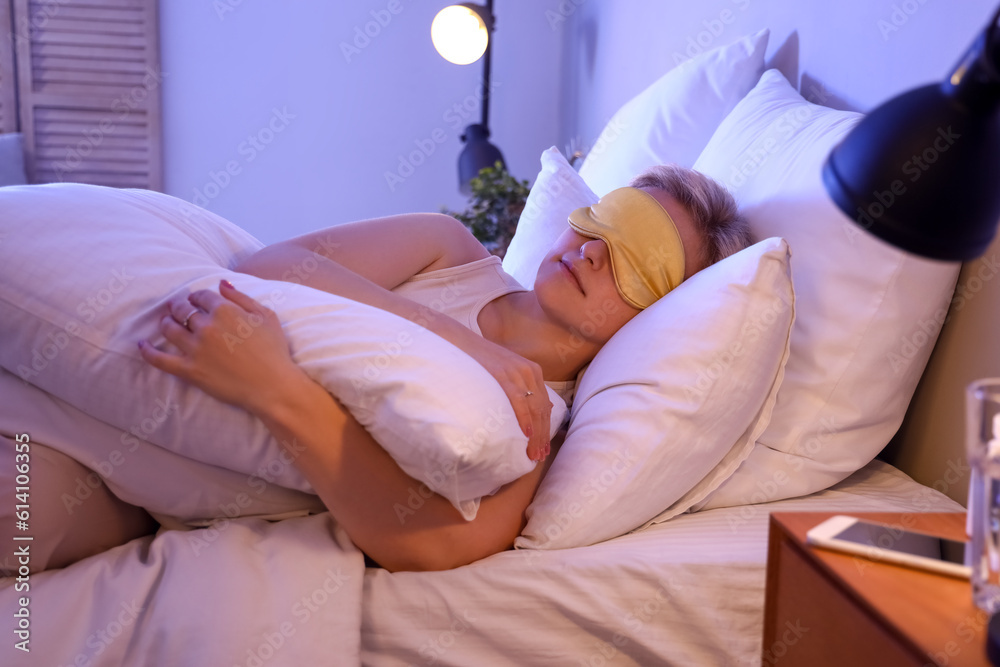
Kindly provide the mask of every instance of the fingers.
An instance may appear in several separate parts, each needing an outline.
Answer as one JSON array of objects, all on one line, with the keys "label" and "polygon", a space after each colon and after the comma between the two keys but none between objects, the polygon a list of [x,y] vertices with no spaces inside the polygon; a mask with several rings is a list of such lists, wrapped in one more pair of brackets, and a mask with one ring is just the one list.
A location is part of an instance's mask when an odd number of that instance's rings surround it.
[{"label": "fingers", "polygon": [[196,290],[185,298],[188,304],[193,306],[208,313],[212,312],[226,301],[220,294],[210,290]]},{"label": "fingers", "polygon": [[[268,310],[262,304],[246,294],[236,289],[231,282],[222,279],[219,286],[219,294],[226,299],[238,305],[248,312],[254,312],[263,314]],[[215,294],[209,291],[209,294]]]},{"label": "fingers", "polygon": [[527,406],[529,422],[525,432],[529,439],[527,449],[528,458],[534,461],[542,461],[548,456],[551,450],[550,441],[550,418],[552,406],[543,383],[541,392],[526,392],[527,395],[523,397]]},{"label": "fingers", "polygon": [[145,361],[156,368],[171,374],[179,376],[183,374],[182,363],[177,356],[163,352],[159,350],[151,344],[144,340],[140,340],[138,344],[140,355]]},{"label": "fingers", "polygon": [[512,380],[509,386],[505,388],[522,432],[528,437],[527,454],[531,461],[543,461],[551,451],[550,440],[550,418],[552,406],[542,377],[540,367],[536,364],[521,366],[518,378]]},{"label": "fingers", "polygon": [[196,315],[201,309],[189,302],[186,296],[176,296],[167,302],[169,316],[173,321],[181,326],[190,330]]}]

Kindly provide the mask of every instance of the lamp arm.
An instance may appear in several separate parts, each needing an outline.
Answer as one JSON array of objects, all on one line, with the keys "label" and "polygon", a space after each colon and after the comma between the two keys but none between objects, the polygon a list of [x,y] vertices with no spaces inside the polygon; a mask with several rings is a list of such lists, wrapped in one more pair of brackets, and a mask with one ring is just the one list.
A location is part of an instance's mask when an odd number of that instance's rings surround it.
[{"label": "lamp arm", "polygon": [[[491,55],[493,39],[491,30],[488,40],[483,59],[484,66],[483,81],[483,89],[481,102],[482,108],[481,123],[488,133],[488,122],[491,84]],[[487,0],[487,10],[492,17],[492,0]]]},{"label": "lamp arm", "polygon": [[945,93],[957,102],[972,108],[983,108],[994,112],[1000,104],[1000,28],[997,23],[1000,19],[1000,8],[999,6],[986,29],[980,32],[942,84]]},{"label": "lamp arm", "polygon": [[488,125],[491,70],[491,53],[493,41],[492,36],[495,29],[496,19],[493,13],[493,0],[485,0],[485,5],[480,5],[473,3],[460,3],[478,14],[486,27],[488,36],[486,49],[483,58],[484,73],[483,78],[483,84],[481,124],[489,135]]}]

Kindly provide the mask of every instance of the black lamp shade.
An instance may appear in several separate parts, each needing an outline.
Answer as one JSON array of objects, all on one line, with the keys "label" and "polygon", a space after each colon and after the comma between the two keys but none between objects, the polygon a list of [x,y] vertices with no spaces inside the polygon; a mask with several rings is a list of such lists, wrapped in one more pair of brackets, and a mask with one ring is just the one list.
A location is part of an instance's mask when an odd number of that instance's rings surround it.
[{"label": "black lamp shade", "polygon": [[830,197],[846,215],[878,237],[909,252],[940,260],[968,260],[982,255],[993,238],[1000,216],[1000,124],[997,111],[1000,100],[992,67],[984,65],[984,38],[978,39],[950,78],[943,83],[914,89],[888,101],[867,115],[829,155],[823,170],[823,180]]},{"label": "black lamp shade", "polygon": [[471,179],[477,176],[482,168],[494,166],[497,161],[505,165],[503,157],[499,149],[488,141],[489,130],[481,124],[472,124],[467,126],[462,136],[465,145],[459,156],[458,164],[460,187],[461,192],[469,194]]}]

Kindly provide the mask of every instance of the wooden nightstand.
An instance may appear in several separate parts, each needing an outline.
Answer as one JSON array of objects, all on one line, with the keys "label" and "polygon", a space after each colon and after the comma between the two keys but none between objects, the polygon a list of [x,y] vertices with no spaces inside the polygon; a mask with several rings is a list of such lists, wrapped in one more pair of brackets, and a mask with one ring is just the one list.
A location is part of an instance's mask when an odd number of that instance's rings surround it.
[{"label": "wooden nightstand", "polygon": [[[771,515],[767,576],[762,665],[862,667],[893,667],[897,665],[990,665],[985,653],[987,615],[973,606],[969,581],[865,559],[807,545],[805,532],[836,513],[777,513]],[[853,516],[957,539],[965,539],[965,514],[929,514],[867,513]]]}]

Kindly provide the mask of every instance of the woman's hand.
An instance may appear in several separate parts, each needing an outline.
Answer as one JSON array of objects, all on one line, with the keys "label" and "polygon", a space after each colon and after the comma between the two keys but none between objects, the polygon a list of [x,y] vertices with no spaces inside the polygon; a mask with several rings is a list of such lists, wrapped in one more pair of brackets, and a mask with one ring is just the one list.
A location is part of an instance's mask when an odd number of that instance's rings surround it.
[{"label": "woman's hand", "polygon": [[460,347],[486,369],[498,382],[510,401],[520,428],[529,439],[527,450],[528,457],[534,461],[544,460],[551,452],[550,433],[550,420],[552,407],[543,378],[540,365],[524,358],[502,346],[470,332],[468,339],[461,342]]},{"label": "woman's hand", "polygon": [[160,325],[161,332],[174,349],[169,351],[158,350],[147,341],[139,341],[141,355],[151,365],[193,384],[219,400],[244,408],[255,414],[266,407],[273,396],[291,381],[299,380],[302,372],[290,357],[289,346],[275,313],[247,295],[238,291],[227,281],[221,281],[218,293],[203,289],[185,297],[177,297],[168,303],[169,313],[162,318]]}]

